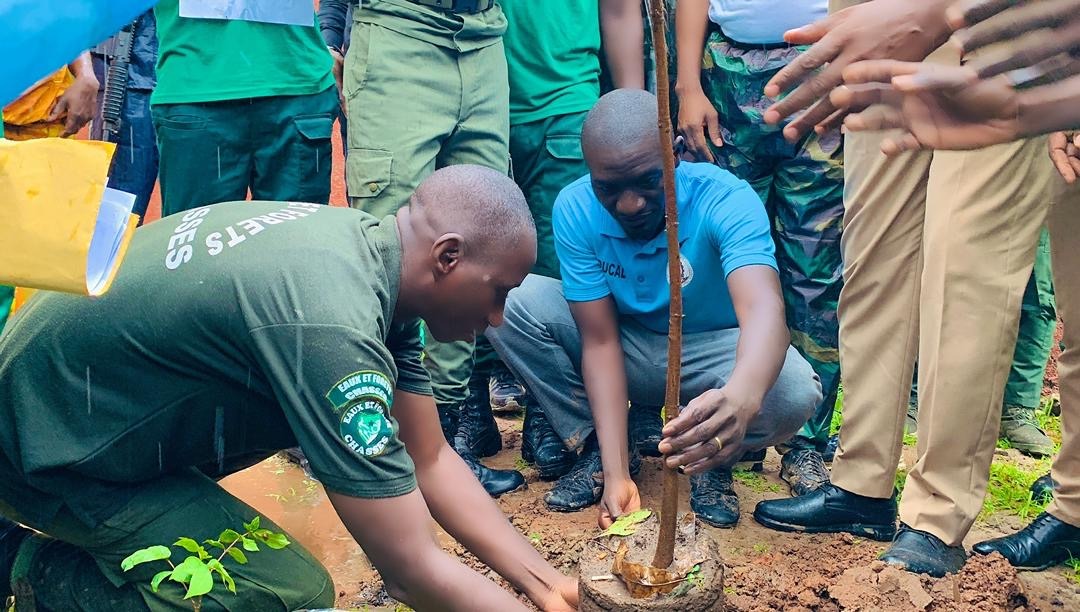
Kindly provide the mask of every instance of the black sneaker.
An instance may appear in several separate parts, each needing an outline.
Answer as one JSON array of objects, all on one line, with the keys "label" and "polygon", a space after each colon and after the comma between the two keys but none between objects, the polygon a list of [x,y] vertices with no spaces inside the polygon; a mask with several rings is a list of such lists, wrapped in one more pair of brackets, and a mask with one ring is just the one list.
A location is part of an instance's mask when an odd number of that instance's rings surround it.
[{"label": "black sneaker", "polygon": [[661,456],[658,446],[662,438],[661,433],[663,423],[661,419],[659,406],[645,406],[631,403],[628,418],[629,437],[636,446],[641,455],[655,457]]},{"label": "black sneaker", "polygon": [[1041,570],[1066,561],[1071,558],[1080,558],[1080,528],[1066,523],[1043,511],[1032,523],[1020,531],[1011,535],[977,543],[971,548],[974,552],[985,555],[996,551],[1000,553],[1016,568],[1026,570]]},{"label": "black sneaker", "polygon": [[967,555],[962,546],[949,546],[932,534],[912,528],[902,523],[891,546],[879,558],[886,563],[913,573],[924,574],[939,578],[948,573],[954,573],[960,570],[966,561]]},{"label": "black sneaker", "polygon": [[482,393],[471,392],[469,399],[460,404],[459,425],[452,445],[461,453],[463,448],[476,457],[489,457],[498,453],[502,447],[501,435],[487,400]]},{"label": "black sneaker", "polygon": [[522,433],[521,455],[524,461],[535,465],[541,480],[554,480],[564,475],[573,467],[576,457],[575,453],[567,448],[552,427],[542,410],[534,401],[528,400],[525,407],[525,416]]},{"label": "black sneaker", "polygon": [[780,474],[781,479],[789,484],[792,494],[796,496],[801,496],[816,490],[830,482],[830,475],[821,456],[815,449],[791,449],[782,456]]},{"label": "black sneaker", "polygon": [[892,498],[882,499],[862,496],[844,490],[832,484],[826,484],[817,490],[802,496],[758,502],[754,512],[754,519],[765,527],[781,531],[819,533],[836,533],[843,532],[880,541],[891,541],[896,532],[897,509],[895,492]]},{"label": "black sneaker", "polygon": [[10,582],[11,574],[16,555],[22,542],[32,531],[1,516],[0,517],[0,606],[4,605],[13,594]]},{"label": "black sneaker", "polygon": [[1046,473],[1035,480],[1031,485],[1030,490],[1033,500],[1043,503],[1048,503],[1052,500],[1057,484],[1052,478],[1050,473]]},{"label": "black sneaker", "polygon": [[494,367],[488,382],[488,391],[490,407],[493,413],[506,414],[519,412],[524,409],[525,404],[524,399],[527,392],[523,385],[519,383],[506,366],[500,361]]},{"label": "black sneaker", "polygon": [[715,527],[724,528],[730,528],[735,526],[739,518],[739,503],[737,495],[733,487],[732,470],[725,468],[716,468],[703,473],[692,475],[690,479],[691,488],[690,501],[691,508],[700,520]]},{"label": "black sneaker", "polygon": [[467,446],[455,444],[458,440],[454,433],[459,431],[459,420],[461,404],[438,405],[441,429],[447,442],[451,445],[477,478],[488,494],[494,497],[516,490],[525,486],[524,476],[516,470],[496,470],[483,465],[471,452]]},{"label": "black sneaker", "polygon": [[[599,446],[596,435],[592,434],[588,439],[572,468],[558,480],[552,489],[543,498],[550,510],[562,512],[571,512],[580,510],[599,502],[603,493],[603,469]],[[632,476],[640,471],[641,462],[640,455],[632,449],[630,453],[629,471]]]}]

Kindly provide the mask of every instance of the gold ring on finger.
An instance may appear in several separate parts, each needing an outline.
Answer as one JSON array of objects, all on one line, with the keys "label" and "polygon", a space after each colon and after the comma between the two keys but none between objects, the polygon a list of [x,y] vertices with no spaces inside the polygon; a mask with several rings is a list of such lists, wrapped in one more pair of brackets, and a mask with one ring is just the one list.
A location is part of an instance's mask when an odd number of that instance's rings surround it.
[{"label": "gold ring on finger", "polygon": [[716,444],[718,451],[718,452],[722,450],[723,450],[723,443],[719,438],[718,436],[713,438],[713,440]]}]

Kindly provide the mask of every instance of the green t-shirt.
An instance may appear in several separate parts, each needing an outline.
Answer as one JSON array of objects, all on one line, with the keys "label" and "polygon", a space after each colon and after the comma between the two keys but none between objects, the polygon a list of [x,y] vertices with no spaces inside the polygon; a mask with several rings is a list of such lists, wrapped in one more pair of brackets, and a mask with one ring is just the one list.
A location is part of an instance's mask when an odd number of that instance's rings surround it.
[{"label": "green t-shirt", "polygon": [[500,0],[508,25],[504,40],[509,75],[511,124],[516,125],[559,115],[588,111],[599,98],[600,50],[601,43],[598,0],[564,0],[539,2],[535,0]]},{"label": "green t-shirt", "polygon": [[157,65],[157,85],[151,97],[152,104],[174,104],[210,102],[273,96],[309,95],[321,92],[334,85],[332,61],[312,13],[312,26],[297,26],[232,20],[179,17],[179,0],[162,0],[155,8],[159,46]]},{"label": "green t-shirt", "polygon": [[[215,478],[246,467],[281,449],[300,445],[318,478],[328,489],[367,498],[403,495],[416,487],[414,467],[399,438],[392,412],[393,389],[431,395],[430,381],[420,360],[419,320],[392,322],[400,282],[401,248],[393,216],[380,221],[361,211],[301,203],[233,202],[204,207],[166,218],[138,230],[111,290],[99,299],[42,291],[14,316],[0,339],[0,500],[22,495],[21,508],[31,507],[47,522],[63,502],[91,525],[109,516],[134,495],[139,483],[194,466]],[[26,484],[44,493],[42,500],[25,501]]]},{"label": "green t-shirt", "polygon": [[476,14],[443,12],[406,0],[360,0],[360,4],[354,11],[354,21],[373,24],[434,45],[462,52],[467,52],[486,47],[499,42],[508,25],[498,3],[488,10]]}]

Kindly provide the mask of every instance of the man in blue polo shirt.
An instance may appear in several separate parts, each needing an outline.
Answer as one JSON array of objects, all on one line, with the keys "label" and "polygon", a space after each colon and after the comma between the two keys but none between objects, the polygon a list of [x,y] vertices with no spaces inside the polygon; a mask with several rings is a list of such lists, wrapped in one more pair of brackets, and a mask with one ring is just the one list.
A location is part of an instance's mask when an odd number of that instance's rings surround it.
[{"label": "man in blue polo shirt", "polygon": [[[664,394],[668,316],[667,255],[656,97],[644,91],[624,89],[605,94],[589,113],[582,132],[583,151],[590,173],[562,190],[554,207],[553,223],[562,281],[532,275],[507,298],[504,326],[487,330],[487,336],[515,375],[529,388],[568,447],[581,452],[574,466],[544,499],[553,510],[578,510],[602,500],[599,523],[603,526],[641,504],[630,474],[631,457],[627,437],[627,404],[661,406]],[[710,164],[681,163],[676,172],[685,313],[681,401],[686,405],[680,417],[665,427],[659,448],[668,463],[691,475],[691,507],[702,520],[717,526],[732,526],[738,519],[738,502],[732,488],[730,467],[745,454],[786,440],[801,427],[822,397],[820,383],[807,362],[790,346],[769,226],[764,206],[748,184]]]}]

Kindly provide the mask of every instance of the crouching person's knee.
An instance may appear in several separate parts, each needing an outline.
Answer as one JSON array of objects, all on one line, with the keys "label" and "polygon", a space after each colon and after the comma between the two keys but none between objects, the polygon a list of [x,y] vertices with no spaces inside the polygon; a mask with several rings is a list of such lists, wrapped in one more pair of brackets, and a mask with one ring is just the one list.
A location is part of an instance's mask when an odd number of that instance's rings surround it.
[{"label": "crouching person's knee", "polygon": [[332,579],[327,569],[308,552],[295,543],[280,551],[268,551],[275,553],[289,552],[297,554],[283,563],[272,583],[263,587],[272,590],[287,611],[313,609],[333,608],[336,594]]},{"label": "crouching person's knee", "polygon": [[762,411],[768,411],[773,430],[772,435],[775,444],[788,439],[800,429],[814,413],[823,398],[820,380],[810,365],[794,348],[790,348],[787,353],[784,365],[774,386],[766,396]]},{"label": "crouching person's knee", "polygon": [[794,435],[810,418],[821,403],[821,380],[807,361],[793,348],[788,349],[783,368],[767,399],[767,403],[774,394],[777,411],[778,429],[783,430],[781,438],[786,439]]}]

